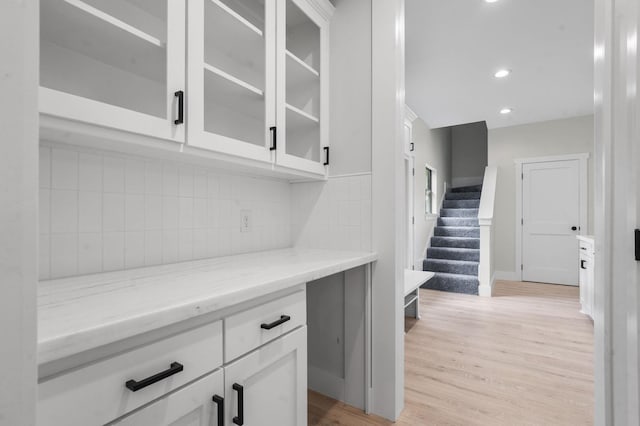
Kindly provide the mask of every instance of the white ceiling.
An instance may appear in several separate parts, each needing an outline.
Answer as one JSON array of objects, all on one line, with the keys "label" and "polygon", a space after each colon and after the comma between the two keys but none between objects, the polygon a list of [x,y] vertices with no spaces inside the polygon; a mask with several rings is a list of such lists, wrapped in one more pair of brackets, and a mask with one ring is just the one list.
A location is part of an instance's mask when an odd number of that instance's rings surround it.
[{"label": "white ceiling", "polygon": [[[406,0],[406,97],[408,105],[433,128],[486,120],[488,128],[494,128],[589,114],[593,109],[593,0],[500,0],[495,3],[487,3],[483,0]],[[505,79],[497,79],[492,75],[500,68],[512,69],[512,74]],[[514,109],[511,114],[501,116],[499,112],[504,106]]]}]

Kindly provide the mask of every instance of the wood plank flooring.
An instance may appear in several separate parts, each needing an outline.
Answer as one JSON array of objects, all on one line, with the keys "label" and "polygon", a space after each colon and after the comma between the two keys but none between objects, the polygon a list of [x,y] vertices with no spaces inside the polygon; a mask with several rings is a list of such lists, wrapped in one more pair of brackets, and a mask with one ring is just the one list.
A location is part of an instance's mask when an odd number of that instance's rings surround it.
[{"label": "wood plank flooring", "polygon": [[[579,312],[578,287],[499,281],[496,285],[494,298],[488,298],[427,290],[421,290],[421,320],[405,319],[405,408],[396,425],[554,425],[593,425],[593,327],[591,321]],[[389,425],[393,423],[380,418],[365,415],[359,410],[310,391],[309,398],[309,425]]]}]

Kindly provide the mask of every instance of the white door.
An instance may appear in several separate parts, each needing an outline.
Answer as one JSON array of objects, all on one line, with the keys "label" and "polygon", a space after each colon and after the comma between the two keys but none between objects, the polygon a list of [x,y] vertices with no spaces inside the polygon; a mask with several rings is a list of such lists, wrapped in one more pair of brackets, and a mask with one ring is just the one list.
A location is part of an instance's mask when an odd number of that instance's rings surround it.
[{"label": "white door", "polygon": [[227,425],[262,426],[267,425],[290,426],[307,425],[307,330],[306,326],[268,344],[225,367],[226,415]]},{"label": "white door", "polygon": [[270,148],[273,138],[271,128],[275,127],[275,87],[276,83],[275,44],[275,4],[266,1],[189,0],[187,12],[188,32],[188,44],[187,61],[188,65],[187,122],[189,135],[188,144],[203,149],[266,162],[273,160]]},{"label": "white door", "polygon": [[581,212],[580,187],[580,160],[575,160],[528,163],[523,164],[522,191],[522,248],[523,280],[527,281],[571,285],[578,285],[579,281],[578,242],[576,238],[584,224],[580,223]]},{"label": "white door", "polygon": [[120,426],[144,426],[148,425],[159,426],[224,426],[224,383],[223,370],[221,369],[183,388],[120,420],[112,424]]},{"label": "white door", "polygon": [[326,22],[310,3],[298,0],[277,0],[278,29],[277,34],[277,57],[278,83],[277,110],[278,132],[277,163],[282,166],[322,175],[326,174],[326,167],[330,161],[327,123],[328,113],[328,105],[324,98],[328,90],[328,27]]},{"label": "white door", "polygon": [[185,38],[185,0],[136,1],[132,0],[105,1],[89,0],[82,1],[49,0],[41,2],[40,41],[40,78],[39,105],[40,113],[180,142],[184,142]]}]

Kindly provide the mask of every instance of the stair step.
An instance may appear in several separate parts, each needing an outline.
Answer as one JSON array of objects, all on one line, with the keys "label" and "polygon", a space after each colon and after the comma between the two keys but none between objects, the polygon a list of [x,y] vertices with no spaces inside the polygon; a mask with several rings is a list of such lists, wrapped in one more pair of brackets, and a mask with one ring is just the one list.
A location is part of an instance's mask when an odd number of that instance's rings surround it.
[{"label": "stair step", "polygon": [[421,288],[444,291],[476,295],[478,294],[479,280],[475,277],[466,275],[442,273],[438,272],[435,276],[424,284]]},{"label": "stair step", "polygon": [[427,249],[427,259],[440,259],[457,260],[474,261],[479,262],[480,254],[480,250],[478,249],[455,248],[435,247],[431,247]]},{"label": "stair step", "polygon": [[465,208],[478,208],[480,203],[480,199],[468,199],[464,200],[444,200],[443,207],[448,209],[450,208],[454,209]]},{"label": "stair step", "polygon": [[480,199],[481,197],[481,192],[447,192],[445,195],[445,200],[455,200],[476,199]]},{"label": "stair step", "polygon": [[449,273],[473,276],[477,278],[478,276],[478,272],[479,262],[471,261],[465,261],[441,259],[426,259],[423,264],[423,268],[425,271]]},{"label": "stair step", "polygon": [[440,216],[445,217],[477,217],[478,213],[478,208],[455,208],[457,209],[442,208],[440,211]]},{"label": "stair step", "polygon": [[445,237],[435,236],[431,238],[431,247],[442,247],[459,248],[463,248],[480,249],[480,238],[462,237]]},{"label": "stair step", "polygon": [[480,231],[479,227],[464,227],[442,226],[436,226],[434,229],[434,236],[441,237],[461,237],[480,238]]},{"label": "stair step", "polygon": [[449,190],[454,193],[469,192],[481,192],[482,190],[482,185],[476,185],[472,186],[468,186],[452,188]]},{"label": "stair step", "polygon": [[466,227],[479,227],[479,222],[477,218],[452,217],[438,217],[437,226],[443,226]]}]

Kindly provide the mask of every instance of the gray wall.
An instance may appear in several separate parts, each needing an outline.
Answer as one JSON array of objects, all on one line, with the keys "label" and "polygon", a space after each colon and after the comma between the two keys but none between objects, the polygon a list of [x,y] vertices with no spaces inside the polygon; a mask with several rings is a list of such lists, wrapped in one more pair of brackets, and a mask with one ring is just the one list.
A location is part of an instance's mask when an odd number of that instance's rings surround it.
[{"label": "gray wall", "polygon": [[331,159],[330,176],[371,171],[371,89],[372,85],[371,74],[371,1],[359,1],[335,0],[336,11],[331,21],[330,64],[330,133]]},{"label": "gray wall", "polygon": [[430,129],[422,119],[418,118],[413,122],[412,135],[415,146],[415,169],[416,169],[414,190],[415,196],[414,208],[415,224],[415,241],[414,254],[415,258],[414,265],[419,270],[422,266],[421,261],[424,257],[426,248],[429,238],[436,223],[437,215],[425,215],[425,197],[426,181],[424,169],[427,164],[437,170],[436,197],[439,206],[445,190],[445,184],[451,186],[451,164],[452,160],[451,127],[443,128],[434,130]]},{"label": "gray wall", "polygon": [[452,168],[451,172],[452,178],[451,182],[453,187],[473,185],[481,184],[488,158],[487,157],[487,131],[486,122],[478,122],[455,126],[451,127],[452,137]]},{"label": "gray wall", "polygon": [[581,153],[590,153],[588,176],[588,222],[589,234],[593,233],[593,115],[586,116],[489,130],[488,155],[488,164],[498,166],[498,172],[494,215],[495,257],[495,271],[501,272],[515,273],[515,208],[516,181],[514,159]]}]

